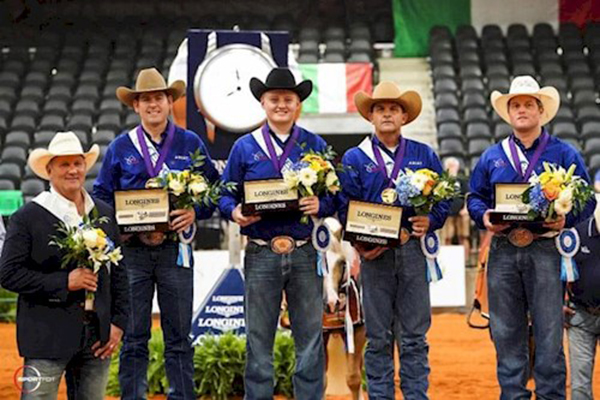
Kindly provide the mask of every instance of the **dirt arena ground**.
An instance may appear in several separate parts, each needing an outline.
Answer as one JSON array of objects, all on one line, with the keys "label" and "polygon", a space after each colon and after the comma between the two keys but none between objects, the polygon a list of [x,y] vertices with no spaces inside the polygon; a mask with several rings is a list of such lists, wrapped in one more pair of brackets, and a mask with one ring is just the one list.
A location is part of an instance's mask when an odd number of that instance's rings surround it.
[{"label": "dirt arena ground", "polygon": [[[495,359],[494,350],[489,338],[487,331],[475,330],[468,327],[465,322],[465,316],[461,314],[434,314],[432,329],[429,334],[429,341],[431,346],[430,357],[432,371],[431,375],[430,396],[432,400],[488,400],[499,399],[499,390],[495,380]],[[13,376],[16,369],[23,364],[17,353],[15,334],[15,326],[11,324],[0,324],[0,393],[0,400],[11,400],[18,399],[19,395],[13,383]],[[600,394],[600,373],[595,372],[595,392]],[[349,399],[349,396],[328,396],[328,400],[336,400]],[[61,385],[60,399],[66,399],[64,385]],[[164,397],[157,397],[154,399],[164,399]],[[403,398],[398,394],[397,399]]]}]

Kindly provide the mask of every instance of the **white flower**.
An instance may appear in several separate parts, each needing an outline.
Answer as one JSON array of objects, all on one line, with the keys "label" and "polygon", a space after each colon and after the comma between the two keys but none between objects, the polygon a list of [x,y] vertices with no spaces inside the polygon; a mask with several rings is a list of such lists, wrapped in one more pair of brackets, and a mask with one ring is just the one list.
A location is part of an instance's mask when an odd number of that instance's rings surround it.
[{"label": "white flower", "polygon": [[450,187],[447,181],[443,181],[434,187],[433,192],[434,196],[440,197],[444,197],[448,192],[450,188]]},{"label": "white flower", "polygon": [[82,232],[81,231],[81,236],[83,239],[84,243],[87,248],[94,248],[97,246],[98,242],[98,234],[95,229],[87,229]]},{"label": "white flower", "polygon": [[561,192],[557,198],[554,203],[554,209],[558,215],[562,216],[568,214],[572,210],[573,204],[572,200],[573,198],[573,192],[571,188],[566,188]]},{"label": "white flower", "polygon": [[189,184],[189,189],[194,196],[197,196],[203,193],[208,189],[208,186],[203,178],[202,180],[197,180]]},{"label": "white flower", "polygon": [[185,190],[184,186],[180,181],[176,179],[172,179],[169,183],[168,186],[171,191],[177,196],[181,195]]},{"label": "white flower", "polygon": [[334,186],[338,186],[338,178],[335,172],[334,171],[330,171],[326,176],[326,186],[329,187]]},{"label": "white flower", "polygon": [[317,172],[310,168],[305,168],[300,171],[299,178],[300,182],[307,188],[313,187],[311,186],[316,183],[318,178],[317,173]]},{"label": "white flower", "polygon": [[116,265],[118,265],[120,260],[124,259],[123,258],[120,247],[118,247],[108,254],[108,258],[110,262]]},{"label": "white flower", "polygon": [[427,176],[423,174],[417,173],[415,173],[411,175],[411,184],[415,187],[420,191],[424,190],[425,184],[431,179]]},{"label": "white flower", "polygon": [[297,187],[299,183],[299,177],[297,173],[297,172],[287,169],[289,170],[284,171],[283,174],[283,178],[288,188],[292,189],[297,188]]}]

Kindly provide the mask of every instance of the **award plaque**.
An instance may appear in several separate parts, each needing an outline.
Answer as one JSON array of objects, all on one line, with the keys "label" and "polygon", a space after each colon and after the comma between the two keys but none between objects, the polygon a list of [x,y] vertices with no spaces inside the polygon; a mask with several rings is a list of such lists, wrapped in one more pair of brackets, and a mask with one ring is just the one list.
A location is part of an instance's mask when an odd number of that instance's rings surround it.
[{"label": "award plaque", "polygon": [[495,183],[495,203],[494,208],[489,214],[491,224],[499,224],[526,223],[536,221],[529,213],[530,207],[522,201],[522,195],[529,187],[529,183]]},{"label": "award plaque", "polygon": [[400,244],[401,240],[401,226],[402,208],[388,205],[351,200],[349,204],[347,219],[344,235],[344,239],[353,242],[360,242],[373,245],[384,246],[396,246]]},{"label": "award plaque", "polygon": [[164,232],[168,231],[169,223],[169,200],[167,191],[160,189],[142,189],[138,190],[115,191],[115,214],[121,233],[125,234],[134,233],[153,232],[155,231]]},{"label": "award plaque", "polygon": [[296,189],[290,189],[286,184],[283,179],[270,179],[266,180],[244,181],[244,200],[242,206],[242,215],[258,215],[266,213],[295,211],[299,210],[298,193]]}]

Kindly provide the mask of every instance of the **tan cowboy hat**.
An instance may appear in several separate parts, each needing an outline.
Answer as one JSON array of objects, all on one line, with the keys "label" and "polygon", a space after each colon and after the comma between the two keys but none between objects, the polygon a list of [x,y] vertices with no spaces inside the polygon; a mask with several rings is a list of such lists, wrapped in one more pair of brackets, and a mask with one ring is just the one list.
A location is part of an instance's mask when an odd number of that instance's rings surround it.
[{"label": "tan cowboy hat", "polygon": [[123,103],[129,107],[133,107],[133,101],[140,93],[159,91],[165,91],[173,97],[173,101],[175,101],[185,93],[185,83],[181,80],[177,80],[168,87],[164,78],[156,68],[148,68],[140,71],[137,77],[136,82],[135,89],[131,89],[123,86],[116,88],[116,97]]},{"label": "tan cowboy hat", "polygon": [[86,164],[86,172],[90,170],[97,160],[100,152],[99,146],[95,143],[90,149],[88,153],[84,152],[80,141],[74,132],[57,132],[49,144],[48,149],[36,149],[31,152],[28,158],[28,165],[34,173],[45,180],[50,180],[46,168],[48,164],[54,157],[61,156],[81,155],[85,158]]},{"label": "tan cowboy hat", "polygon": [[508,94],[503,94],[498,91],[493,91],[490,97],[493,108],[503,120],[510,124],[510,120],[508,112],[508,103],[511,98],[518,96],[525,95],[533,97],[537,99],[542,103],[544,111],[540,120],[540,124],[544,125],[554,118],[560,106],[560,96],[556,88],[549,86],[541,88],[536,80],[532,76],[525,75],[515,77],[511,83]]},{"label": "tan cowboy hat", "polygon": [[369,120],[369,115],[375,103],[383,101],[391,101],[400,104],[408,117],[404,125],[406,125],[414,120],[420,114],[422,107],[422,103],[420,95],[414,91],[409,91],[401,92],[399,87],[394,82],[384,81],[378,84],[374,89],[372,97],[363,91],[358,92],[354,97],[355,104],[359,112],[365,119]]}]

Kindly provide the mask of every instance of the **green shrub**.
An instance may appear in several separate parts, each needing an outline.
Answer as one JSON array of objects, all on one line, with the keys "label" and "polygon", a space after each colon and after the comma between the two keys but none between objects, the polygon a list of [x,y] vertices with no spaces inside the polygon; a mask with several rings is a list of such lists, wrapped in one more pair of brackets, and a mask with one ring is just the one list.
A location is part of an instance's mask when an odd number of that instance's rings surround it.
[{"label": "green shrub", "polygon": [[[207,336],[201,339],[199,343],[195,348],[194,361],[194,382],[198,396],[209,396],[214,400],[223,400],[244,394],[243,379],[246,357],[245,350],[246,342],[245,337],[239,336],[232,333],[227,333],[219,336]],[[295,366],[295,354],[293,338],[286,332],[278,332],[275,340],[274,357],[275,383],[275,393],[291,397],[293,393],[292,378]],[[168,387],[168,382],[164,365],[164,344],[161,330],[153,330],[149,346],[148,389],[149,394],[165,394]],[[112,359],[109,371],[109,379],[107,387],[107,394],[113,396],[120,396],[120,390],[118,380],[119,358],[116,351]]]},{"label": "green shrub", "polygon": [[16,318],[16,310],[17,294],[9,291],[3,288],[0,288],[0,322],[15,322]]}]

